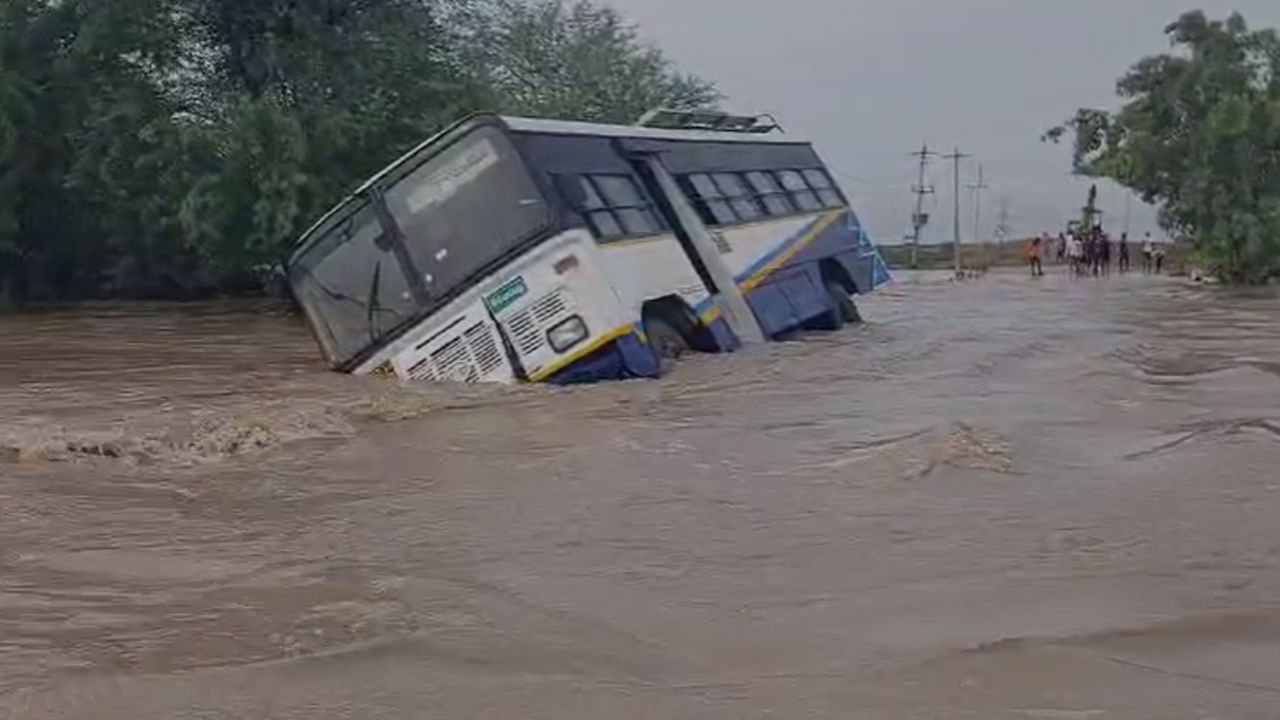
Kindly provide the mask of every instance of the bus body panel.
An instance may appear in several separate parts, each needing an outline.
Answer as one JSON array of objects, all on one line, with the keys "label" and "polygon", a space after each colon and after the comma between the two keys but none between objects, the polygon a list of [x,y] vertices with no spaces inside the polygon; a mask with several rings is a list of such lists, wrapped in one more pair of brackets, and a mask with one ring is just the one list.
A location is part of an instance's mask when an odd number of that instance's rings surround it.
[{"label": "bus body panel", "polygon": [[709,305],[710,292],[692,265],[675,235],[669,233],[649,237],[606,243],[600,246],[603,266],[622,303],[634,319],[640,320],[644,302],[670,296],[680,297],[691,308]]}]

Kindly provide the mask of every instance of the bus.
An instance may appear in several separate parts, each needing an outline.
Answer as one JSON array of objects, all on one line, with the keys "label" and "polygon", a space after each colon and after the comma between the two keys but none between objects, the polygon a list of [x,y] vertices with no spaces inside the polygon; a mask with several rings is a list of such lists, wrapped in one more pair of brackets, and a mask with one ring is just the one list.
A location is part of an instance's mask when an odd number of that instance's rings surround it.
[{"label": "bus", "polygon": [[393,376],[410,381],[570,383],[659,376],[682,352],[731,352],[747,342],[783,338],[805,329],[835,330],[860,318],[852,296],[869,293],[889,281],[888,270],[834,178],[808,142],[792,138],[764,120],[709,113],[654,113],[635,126],[482,115],[466,118],[420,145],[367,181],[304,234],[287,267],[289,282],[330,368],[342,372]]}]

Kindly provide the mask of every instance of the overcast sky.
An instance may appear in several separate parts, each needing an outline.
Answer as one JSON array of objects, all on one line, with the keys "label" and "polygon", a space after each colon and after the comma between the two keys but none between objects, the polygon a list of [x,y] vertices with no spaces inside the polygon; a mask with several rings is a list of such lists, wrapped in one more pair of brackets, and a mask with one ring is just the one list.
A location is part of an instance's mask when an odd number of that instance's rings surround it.
[{"label": "overcast sky", "polygon": [[[989,184],[981,216],[984,236],[992,234],[1002,199],[1008,201],[1011,228],[1018,236],[1059,228],[1082,207],[1089,182],[1069,176],[1069,149],[1040,143],[1041,133],[1080,106],[1113,107],[1115,80],[1140,56],[1169,48],[1162,28],[1193,4],[1171,0],[603,0],[624,12],[681,67],[715,81],[728,97],[727,108],[741,113],[772,112],[790,133],[810,138],[838,176],[873,235],[882,241],[897,241],[908,230],[915,170],[910,153],[925,143],[949,151],[956,146],[976,159],[962,169],[962,184],[972,183],[980,159]],[[1202,0],[1198,5],[1214,18],[1239,10],[1253,26],[1280,26],[1280,0]],[[937,163],[928,172],[939,193],[930,201],[935,216],[929,240],[951,238],[952,170]],[[1112,230],[1124,229],[1125,192],[1104,185],[1099,194]],[[1131,232],[1154,230],[1154,213],[1134,203]],[[964,190],[962,220],[966,238],[972,234],[972,194]]]}]

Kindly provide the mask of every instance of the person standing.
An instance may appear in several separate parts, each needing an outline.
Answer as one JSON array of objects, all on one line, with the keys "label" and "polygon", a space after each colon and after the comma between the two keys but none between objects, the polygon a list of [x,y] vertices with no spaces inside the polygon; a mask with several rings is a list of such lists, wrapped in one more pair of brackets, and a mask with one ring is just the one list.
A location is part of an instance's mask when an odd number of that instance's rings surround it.
[{"label": "person standing", "polygon": [[1153,252],[1156,274],[1161,274],[1165,257],[1165,247],[1164,243],[1154,244]]},{"label": "person standing", "polygon": [[1070,272],[1072,276],[1079,276],[1083,274],[1084,270],[1083,264],[1084,260],[1084,245],[1079,235],[1073,233],[1069,241],[1068,253],[1070,264]]},{"label": "person standing", "polygon": [[1147,232],[1142,245],[1143,269],[1143,273],[1150,273],[1153,268],[1153,258],[1154,248],[1150,232]]},{"label": "person standing", "polygon": [[1118,248],[1118,256],[1119,272],[1126,273],[1130,271],[1130,258],[1127,231],[1120,236]]},{"label": "person standing", "polygon": [[1060,265],[1064,263],[1067,259],[1068,253],[1068,240],[1066,234],[1060,232],[1058,237],[1057,250],[1057,263]]},{"label": "person standing", "polygon": [[1032,277],[1038,277],[1043,276],[1043,266],[1042,262],[1043,244],[1042,238],[1038,237],[1034,237],[1028,242],[1026,253],[1031,272]]}]

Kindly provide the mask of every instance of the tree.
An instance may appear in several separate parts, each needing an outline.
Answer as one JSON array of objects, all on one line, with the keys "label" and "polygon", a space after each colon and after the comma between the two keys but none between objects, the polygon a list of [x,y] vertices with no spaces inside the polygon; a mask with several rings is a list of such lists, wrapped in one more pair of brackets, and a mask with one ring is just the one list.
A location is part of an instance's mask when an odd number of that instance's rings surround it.
[{"label": "tree", "polygon": [[491,85],[503,110],[529,115],[631,124],[647,111],[659,107],[675,109],[700,109],[715,105],[722,97],[712,83],[678,71],[659,49],[640,41],[636,30],[616,10],[581,0],[569,5],[563,0],[495,0],[488,18],[489,25],[480,46],[489,50],[486,60]]},{"label": "tree", "polygon": [[1046,139],[1056,141],[1070,132],[1074,137],[1073,165],[1079,174],[1110,178],[1138,193],[1147,202],[1159,205],[1162,223],[1187,237],[1201,261],[1221,277],[1236,282],[1257,282],[1280,274],[1280,38],[1274,30],[1251,30],[1238,13],[1222,21],[1209,21],[1201,11],[1188,12],[1166,28],[1175,52],[1140,59],[1118,82],[1116,90],[1125,103],[1116,113],[1083,108],[1063,125],[1047,132]]},{"label": "tree", "polygon": [[262,268],[281,264],[304,229],[357,183],[447,124],[478,110],[498,110],[630,122],[653,105],[702,106],[718,97],[710,84],[678,73],[658,50],[642,43],[616,13],[581,2],[569,8],[549,0],[526,6],[513,0],[0,0],[0,299],[51,300],[96,297],[186,297],[260,289]]},{"label": "tree", "polygon": [[203,32],[204,78],[213,91],[203,94],[195,115],[212,121],[189,128],[214,148],[215,167],[200,176],[182,204],[184,224],[191,241],[221,277],[249,281],[259,267],[282,262],[305,227],[362,178],[457,117],[480,108],[483,94],[464,74],[455,37],[440,21],[438,4],[419,0],[301,0],[290,3],[264,3],[257,0],[194,0],[192,12]]},{"label": "tree", "polygon": [[165,196],[164,177],[143,169],[147,159],[156,159],[153,129],[169,112],[155,81],[172,60],[177,35],[168,25],[171,0],[9,0],[0,4],[0,62],[1,125],[8,140],[0,145],[0,291],[18,300],[72,297],[115,289],[117,271],[128,265],[150,266],[155,256],[181,252],[181,240],[169,222],[177,213],[156,200]]}]

